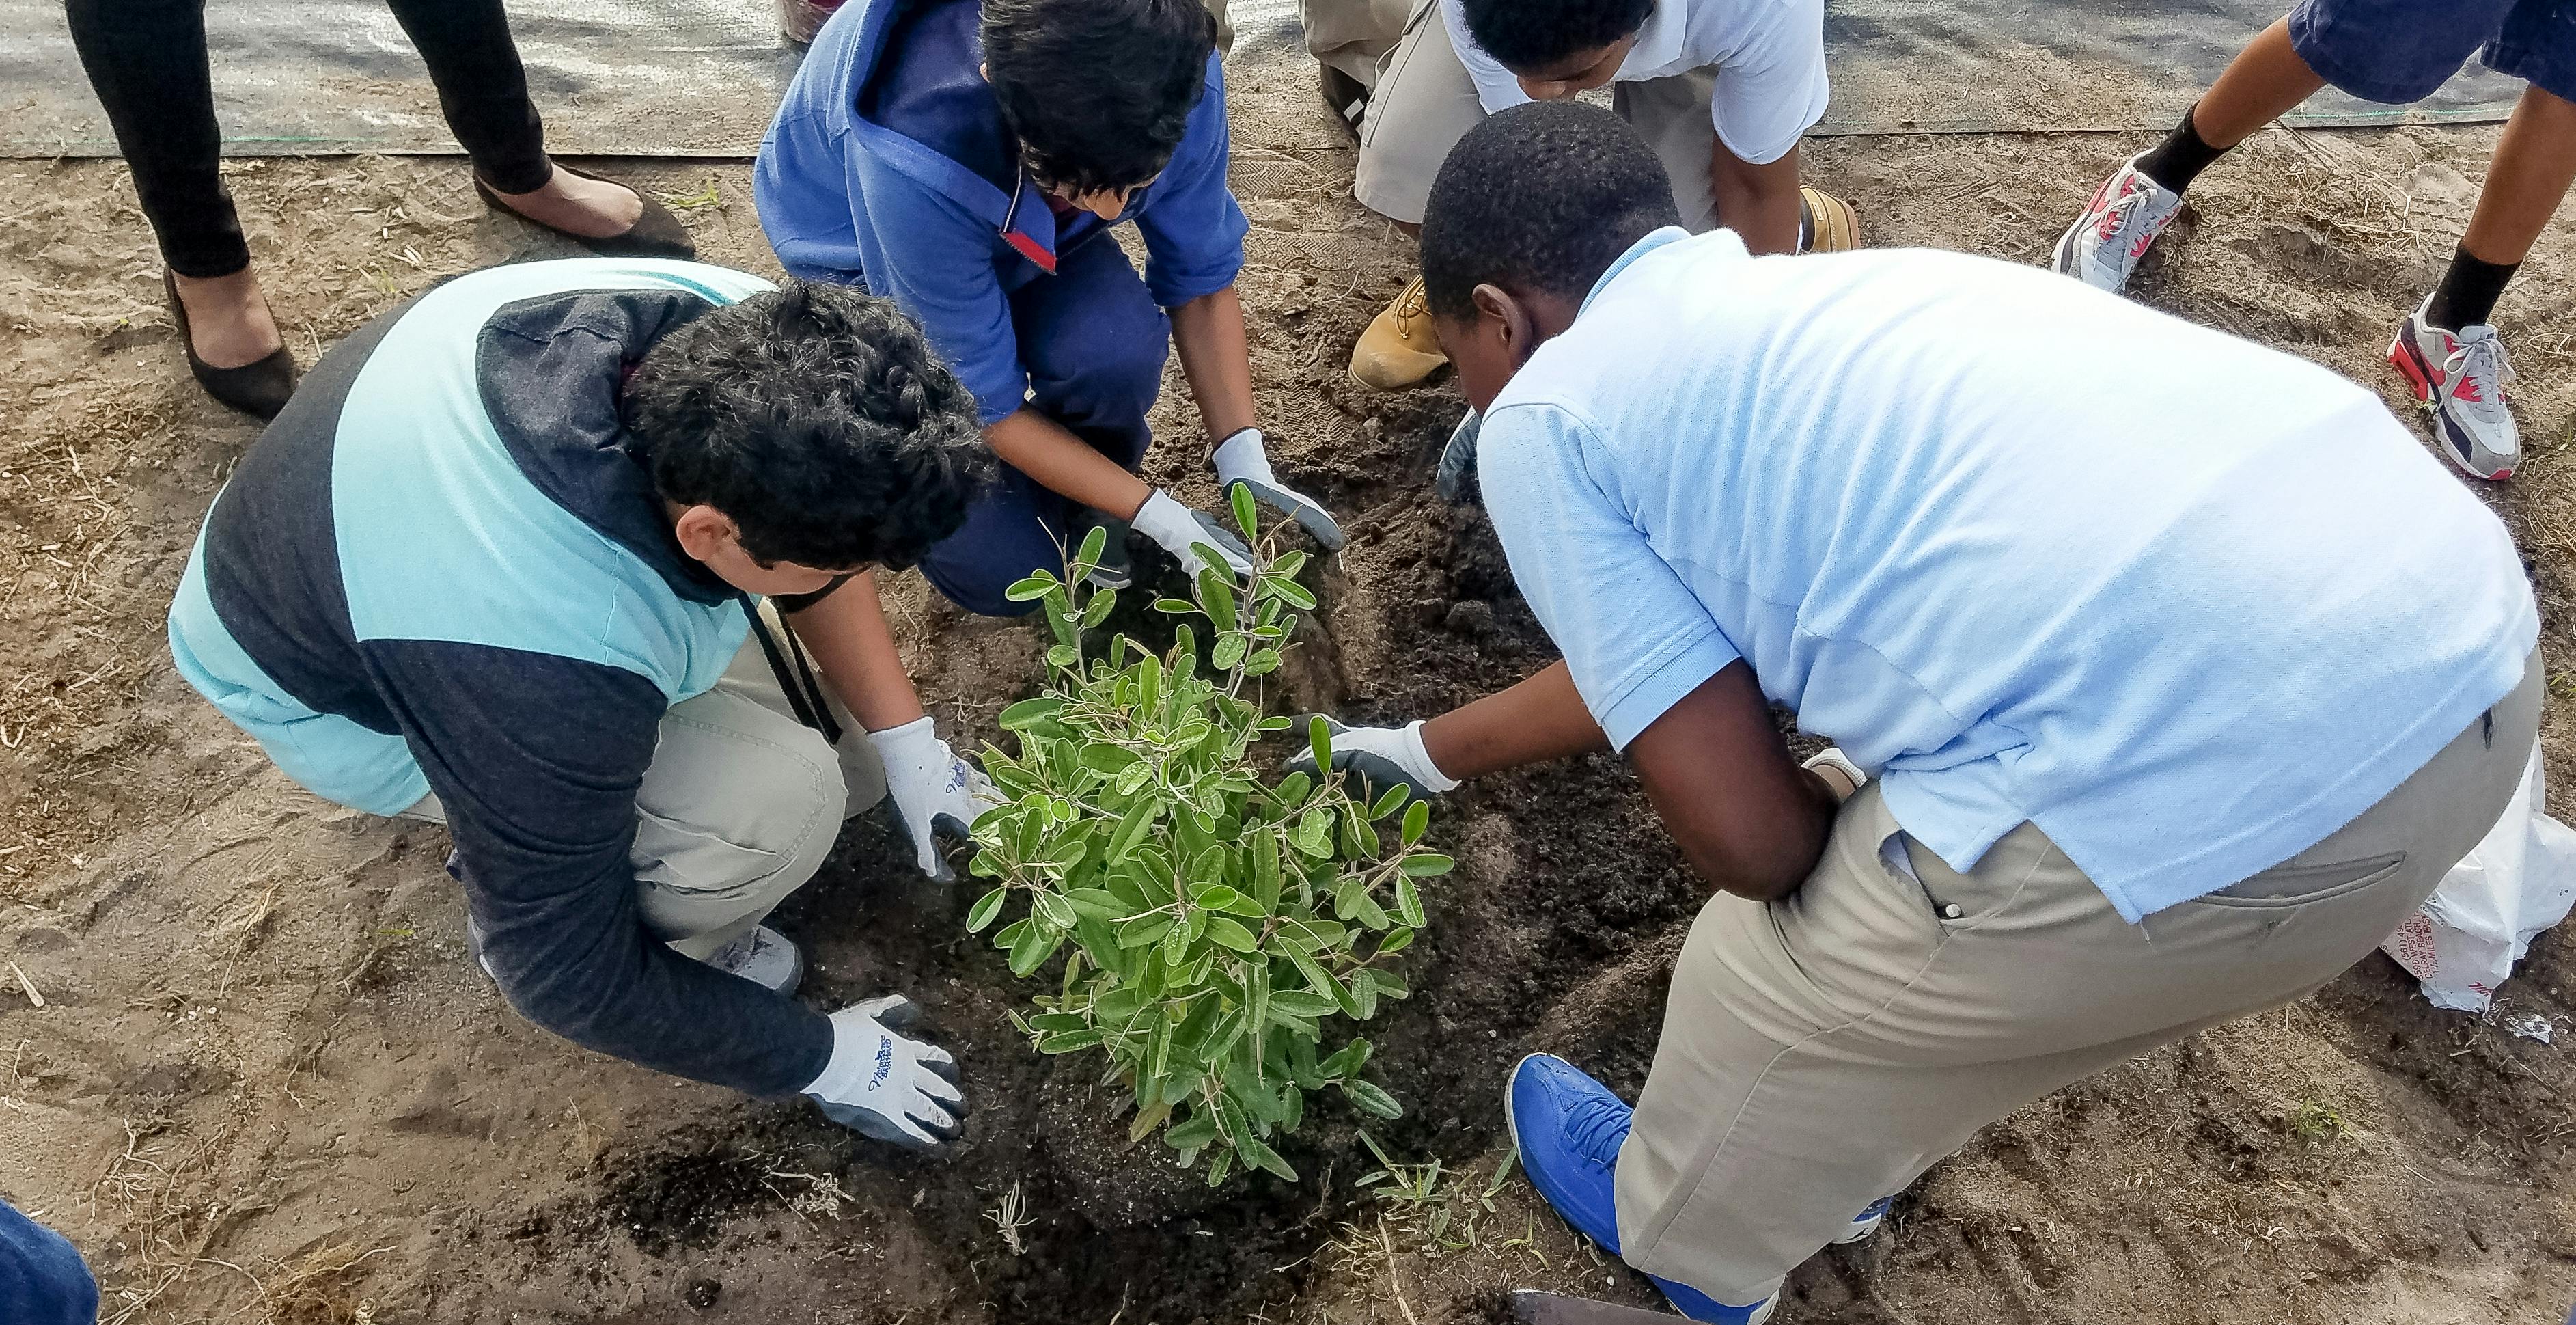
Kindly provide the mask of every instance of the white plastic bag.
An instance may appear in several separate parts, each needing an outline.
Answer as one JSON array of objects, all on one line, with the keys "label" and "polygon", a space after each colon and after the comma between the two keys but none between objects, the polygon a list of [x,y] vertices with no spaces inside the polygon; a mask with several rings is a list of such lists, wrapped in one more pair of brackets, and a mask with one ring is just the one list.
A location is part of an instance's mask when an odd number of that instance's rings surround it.
[{"label": "white plastic bag", "polygon": [[2484,1013],[2495,990],[2526,951],[2531,937],[2563,920],[2576,902],[2576,831],[2544,814],[2544,779],[2539,751],[2535,746],[2525,776],[2496,825],[2467,857],[2451,868],[2432,896],[2381,947],[2421,981],[2423,995],[2438,1007]]}]

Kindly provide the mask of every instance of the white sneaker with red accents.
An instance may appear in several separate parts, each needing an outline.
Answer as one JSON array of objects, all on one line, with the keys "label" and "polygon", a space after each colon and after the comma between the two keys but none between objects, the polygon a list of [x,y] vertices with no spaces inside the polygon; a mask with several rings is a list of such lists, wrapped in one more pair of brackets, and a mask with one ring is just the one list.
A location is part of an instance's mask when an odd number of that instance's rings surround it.
[{"label": "white sneaker with red accents", "polygon": [[2052,263],[2053,269],[2109,293],[2121,294],[2141,257],[2178,214],[2183,198],[2139,171],[2135,156],[2099,186],[2082,214],[2057,242]]},{"label": "white sneaker with red accents", "polygon": [[2497,481],[2510,477],[2519,459],[2519,433],[2501,388],[2513,375],[2496,328],[2482,323],[2453,332],[2428,324],[2424,318],[2429,299],[2403,322],[2387,353],[2391,363],[2405,376],[2432,417],[2436,439],[2452,462],[2474,477]]}]

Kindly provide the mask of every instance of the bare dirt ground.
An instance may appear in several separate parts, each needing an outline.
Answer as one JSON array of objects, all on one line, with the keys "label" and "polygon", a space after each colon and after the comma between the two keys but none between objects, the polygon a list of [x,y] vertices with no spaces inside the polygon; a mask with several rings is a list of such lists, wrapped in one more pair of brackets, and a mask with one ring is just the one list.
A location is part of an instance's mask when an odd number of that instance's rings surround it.
[{"label": "bare dirt ground", "polygon": [[[12,371],[0,385],[0,992],[0,1191],[73,1237],[106,1283],[108,1322],[727,1321],[731,1322],[1429,1322],[1492,1319],[1502,1288],[1530,1284],[1649,1304],[1642,1282],[1581,1248],[1517,1180],[1488,1184],[1504,1145],[1496,1093],[1507,1065],[1527,1050],[1563,1051],[1633,1092],[1659,1023],[1663,976],[1699,895],[1626,775],[1606,758],[1497,780],[1454,797],[1437,831],[1463,861],[1412,964],[1417,997],[1380,1016],[1382,1077],[1413,1112],[1375,1135],[1395,1160],[1473,1172],[1397,1201],[1344,1111],[1322,1110],[1291,1151],[1302,1185],[1258,1177],[1210,1194],[1165,1179],[1157,1144],[1130,1151],[1083,1064],[1035,1058],[1005,1019],[1023,998],[992,951],[959,935],[961,900],[913,879],[881,822],[862,820],[780,922],[811,945],[820,1006],[891,986],[920,994],[980,1106],[956,1157],[906,1160],[785,1104],[665,1079],[574,1049],[522,1024],[463,956],[461,906],[440,869],[443,835],[328,809],[294,789],[171,673],[161,616],[202,511],[255,430],[192,389],[159,298],[157,259],[117,164],[0,162],[0,302]],[[2576,1299],[2576,1067],[2568,1051],[2576,941],[2545,936],[2510,995],[2558,1024],[2556,1047],[2432,1009],[2378,956],[2312,999],[2149,1056],[2022,1111],[1918,1184],[1875,1243],[1820,1258],[1793,1278],[1784,1322],[2552,1322]],[[1352,156],[1294,60],[1236,58],[1237,185],[1255,225],[1246,279],[1264,408],[1288,475],[1321,490],[1356,535],[1325,581],[1328,634],[1295,669],[1297,700],[1374,717],[1420,715],[1522,676],[1550,655],[1481,521],[1428,498],[1430,464],[1459,402],[1446,386],[1376,398],[1342,377],[1350,338],[1407,274],[1406,245],[1347,201]],[[2150,261],[2140,298],[2330,364],[2401,399],[2377,354],[2449,252],[2493,140],[2486,129],[2269,134],[2203,179],[2196,217]],[[477,205],[457,162],[360,158],[247,162],[232,176],[277,310],[304,358],[441,275],[559,251]],[[1847,138],[1810,146],[1812,173],[1860,205],[1870,243],[1953,247],[2035,262],[2126,137]],[[2576,409],[2576,248],[2552,234],[2500,309],[2533,454],[2493,500],[2523,539],[2560,670],[2576,549],[2576,483],[2565,449]],[[925,696],[949,728],[977,735],[1036,678],[1028,628],[961,618],[908,579],[896,613]],[[740,164],[613,162],[685,209],[708,259],[771,273]],[[1208,496],[1195,427],[1172,414],[1156,477]],[[2547,731],[2553,781],[2576,786],[2564,707]]]}]

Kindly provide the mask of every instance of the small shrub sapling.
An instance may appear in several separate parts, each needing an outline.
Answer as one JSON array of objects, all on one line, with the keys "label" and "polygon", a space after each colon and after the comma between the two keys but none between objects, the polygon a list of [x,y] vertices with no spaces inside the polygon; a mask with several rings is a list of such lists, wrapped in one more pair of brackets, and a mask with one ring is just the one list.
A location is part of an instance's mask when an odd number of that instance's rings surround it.
[{"label": "small shrub sapling", "polygon": [[1340,1017],[1365,1022],[1409,986],[1386,962],[1411,944],[1425,917],[1416,879],[1448,873],[1453,861],[1422,847],[1429,807],[1395,786],[1370,803],[1357,776],[1333,770],[1325,722],[1312,718],[1305,733],[1322,774],[1275,773],[1278,757],[1251,753],[1261,734],[1296,726],[1261,709],[1259,678],[1276,671],[1299,611],[1316,601],[1295,579],[1308,554],[1278,551],[1258,533],[1250,494],[1237,486],[1232,511],[1253,549],[1254,574],[1241,591],[1215,568],[1199,572],[1193,602],[1163,597],[1152,606],[1212,631],[1208,672],[1199,668],[1197,631],[1185,620],[1170,651],[1157,655],[1118,633],[1098,657],[1086,655],[1084,633],[1109,618],[1117,593],[1083,587],[1104,546],[1101,529],[1086,537],[1061,581],[1043,570],[1007,590],[1013,601],[1040,601],[1053,634],[1044,693],[1006,708],[999,724],[1018,738],[1016,757],[986,744],[981,762],[1009,803],[978,819],[973,873],[996,882],[969,910],[970,932],[1016,913],[993,937],[1021,978],[1065,953],[1058,987],[1017,1020],[1042,1053],[1105,1052],[1109,1078],[1133,1092],[1135,1139],[1160,1130],[1186,1168],[1205,1158],[1212,1187],[1238,1166],[1297,1176],[1270,1141],[1299,1127],[1310,1093],[1332,1087],[1367,1114],[1400,1117],[1398,1101],[1360,1075],[1372,1051],[1360,1037],[1321,1051]]}]

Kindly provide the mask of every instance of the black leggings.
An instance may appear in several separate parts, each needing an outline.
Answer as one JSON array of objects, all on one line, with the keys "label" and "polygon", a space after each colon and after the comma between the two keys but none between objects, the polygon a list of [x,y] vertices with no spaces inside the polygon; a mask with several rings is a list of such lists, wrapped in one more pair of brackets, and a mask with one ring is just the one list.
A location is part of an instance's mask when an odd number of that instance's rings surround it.
[{"label": "black leggings", "polygon": [[[250,257],[231,198],[219,175],[220,135],[215,116],[202,0],[66,0],[72,37],[94,90],[105,108],[168,267],[178,275],[203,279],[243,271]],[[551,176],[541,126],[500,0],[388,0],[391,9],[428,67],[448,123],[484,182],[499,193],[526,193],[543,186]]]}]

